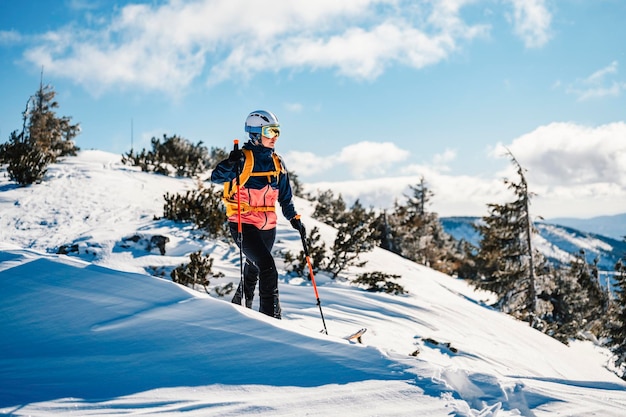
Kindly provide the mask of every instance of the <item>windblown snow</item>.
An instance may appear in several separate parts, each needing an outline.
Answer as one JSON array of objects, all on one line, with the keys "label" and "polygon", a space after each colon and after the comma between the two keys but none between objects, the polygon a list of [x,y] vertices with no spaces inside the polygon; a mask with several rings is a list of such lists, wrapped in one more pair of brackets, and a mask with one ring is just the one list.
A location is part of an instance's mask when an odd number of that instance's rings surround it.
[{"label": "windblown snow", "polygon": [[[226,276],[212,279],[211,288],[239,280],[239,254],[229,242],[206,240],[189,225],[154,219],[163,215],[164,194],[195,188],[197,182],[145,173],[120,164],[120,156],[98,151],[83,151],[77,156],[51,166],[44,182],[25,188],[14,186],[5,176],[0,182],[0,414],[14,416],[110,416],[114,415],[205,416],[479,416],[623,416],[626,409],[626,383],[607,369],[608,353],[590,342],[574,342],[568,347],[485,305],[490,294],[475,292],[463,282],[379,249],[364,255],[365,268],[350,270],[348,276],[334,280],[320,274],[316,278],[329,335],[321,334],[322,321],[312,288],[305,277],[288,276],[282,268],[280,287],[284,320],[275,320],[230,303],[228,299],[173,284],[164,270],[188,262],[188,255],[200,249],[214,258],[213,270]],[[368,270],[397,274],[409,294],[401,296],[371,293],[350,285],[347,278]],[[300,252],[300,238],[281,218],[275,251]],[[298,198],[296,204],[308,229],[317,226],[328,246],[332,245],[333,229],[310,218],[311,203]],[[361,345],[341,338],[363,326],[368,328]],[[149,243],[154,235],[166,237],[165,254]]]}]

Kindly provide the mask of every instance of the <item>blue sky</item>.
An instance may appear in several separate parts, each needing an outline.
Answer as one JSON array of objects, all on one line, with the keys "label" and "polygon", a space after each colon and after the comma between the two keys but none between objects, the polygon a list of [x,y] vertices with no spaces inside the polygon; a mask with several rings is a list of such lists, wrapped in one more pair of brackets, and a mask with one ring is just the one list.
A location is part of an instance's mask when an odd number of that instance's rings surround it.
[{"label": "blue sky", "polygon": [[320,0],[313,2],[234,0],[117,2],[76,0],[0,2],[0,89],[0,141],[6,141],[11,131],[21,128],[21,114],[30,95],[38,88],[42,67],[45,83],[55,86],[60,115],[70,116],[83,127],[76,144],[83,149],[99,149],[121,154],[131,148],[149,148],[151,137],[175,134],[209,146],[230,147],[234,138],[243,139],[243,123],[250,110],[265,109],[276,112],[284,130],[277,147],[291,169],[310,188],[331,188],[348,198],[359,198],[368,205],[389,206],[423,175],[435,193],[431,207],[441,215],[485,215],[486,204],[509,199],[501,179],[513,175],[503,147],[510,149],[526,169],[537,217],[588,217],[626,212],[626,32],[626,2],[619,0]]}]

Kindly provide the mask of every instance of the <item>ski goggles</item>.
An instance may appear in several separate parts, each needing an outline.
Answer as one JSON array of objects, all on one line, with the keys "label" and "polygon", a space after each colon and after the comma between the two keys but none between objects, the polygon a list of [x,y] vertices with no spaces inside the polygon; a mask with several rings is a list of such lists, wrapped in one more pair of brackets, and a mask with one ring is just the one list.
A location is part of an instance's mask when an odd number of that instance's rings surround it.
[{"label": "ski goggles", "polygon": [[261,130],[261,134],[269,139],[272,139],[279,136],[280,134],[280,126],[278,125],[265,125],[267,126],[263,126]]}]

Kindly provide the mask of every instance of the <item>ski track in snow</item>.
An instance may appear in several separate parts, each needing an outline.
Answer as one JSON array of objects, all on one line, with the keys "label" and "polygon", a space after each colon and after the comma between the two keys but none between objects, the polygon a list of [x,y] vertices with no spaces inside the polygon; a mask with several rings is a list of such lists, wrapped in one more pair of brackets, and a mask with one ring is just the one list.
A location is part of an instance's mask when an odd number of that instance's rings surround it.
[{"label": "ski track in snow", "polygon": [[[3,289],[0,306],[0,415],[25,416],[108,416],[112,415],[209,416],[246,415],[269,416],[500,416],[622,416],[626,406],[626,384],[605,368],[605,352],[587,343],[568,347],[484,305],[490,295],[474,291],[465,283],[378,249],[363,255],[368,262],[365,270],[397,274],[409,294],[398,296],[362,291],[342,279],[332,280],[321,273],[316,277],[329,337],[319,333],[322,323],[310,283],[304,278],[281,275],[280,291],[285,320],[278,321],[209,295],[148,275],[188,262],[188,254],[201,249],[214,258],[214,269],[227,277],[212,279],[210,287],[239,282],[239,252],[225,242],[200,240],[192,227],[152,218],[162,214],[164,192],[176,193],[195,187],[195,182],[148,174],[119,165],[119,156],[96,151],[83,151],[80,156],[52,166],[44,183],[26,188],[13,187],[4,178],[0,182],[0,281]],[[281,217],[275,250],[296,253],[301,249],[299,237]],[[317,226],[328,246],[332,244],[333,229],[310,218],[310,202],[296,200],[308,229]],[[156,234],[169,237],[165,256],[143,244]],[[346,341],[342,337],[365,325],[364,345]],[[60,245],[78,244],[79,254],[55,255]],[[133,245],[123,238],[139,235],[143,240]],[[349,270],[347,277],[363,271]]]}]

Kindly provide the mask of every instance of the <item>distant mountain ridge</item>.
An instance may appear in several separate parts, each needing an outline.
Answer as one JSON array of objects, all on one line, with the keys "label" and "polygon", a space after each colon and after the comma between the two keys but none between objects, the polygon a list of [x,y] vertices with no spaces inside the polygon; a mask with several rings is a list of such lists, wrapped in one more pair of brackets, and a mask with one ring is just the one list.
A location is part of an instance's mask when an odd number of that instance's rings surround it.
[{"label": "distant mountain ridge", "polygon": [[609,216],[599,216],[587,219],[573,218],[565,217],[548,219],[547,221],[551,223],[569,227],[585,232],[593,233],[613,238],[619,240],[623,240],[626,235],[626,213]]},{"label": "distant mountain ridge", "polygon": [[[587,261],[591,263],[597,256],[600,269],[606,271],[612,271],[618,260],[626,255],[626,241],[586,231],[582,231],[572,227],[557,224],[550,222],[536,222],[535,226],[539,232],[539,236],[535,236],[534,241],[541,253],[553,262],[567,263],[572,256],[584,249]],[[444,217],[440,219],[445,231],[456,239],[468,241],[476,246],[479,242],[480,236],[473,226],[481,217]]]}]

